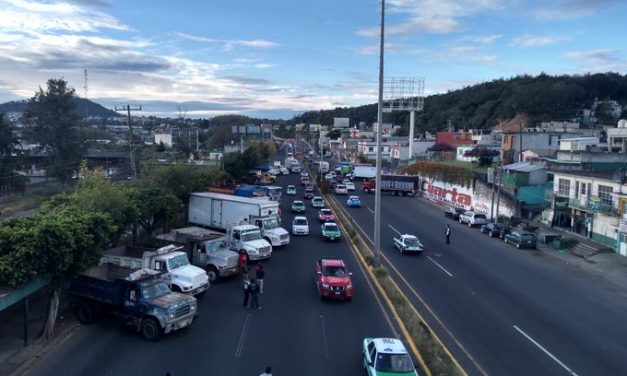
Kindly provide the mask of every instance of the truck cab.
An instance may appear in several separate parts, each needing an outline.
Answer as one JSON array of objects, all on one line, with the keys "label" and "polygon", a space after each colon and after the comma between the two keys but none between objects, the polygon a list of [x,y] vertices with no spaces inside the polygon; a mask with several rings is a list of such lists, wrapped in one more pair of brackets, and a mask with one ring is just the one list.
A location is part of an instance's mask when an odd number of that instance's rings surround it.
[{"label": "truck cab", "polygon": [[260,228],[254,225],[240,225],[232,227],[229,231],[229,245],[231,250],[238,252],[243,249],[247,254],[249,260],[254,261],[269,258],[272,252],[272,245],[262,237]]},{"label": "truck cab", "polygon": [[190,264],[189,260],[186,253],[181,251],[170,251],[178,247],[172,246],[160,248],[155,251],[146,251],[143,256],[144,264],[144,268],[169,273],[172,291],[186,293],[193,295],[201,295],[209,288],[209,282],[207,274],[204,270]]},{"label": "truck cab", "polygon": [[255,226],[259,227],[263,238],[274,247],[281,246],[289,244],[290,240],[289,233],[279,225],[281,224],[279,218],[276,216],[268,216],[270,217],[257,218],[253,218],[253,222]]}]

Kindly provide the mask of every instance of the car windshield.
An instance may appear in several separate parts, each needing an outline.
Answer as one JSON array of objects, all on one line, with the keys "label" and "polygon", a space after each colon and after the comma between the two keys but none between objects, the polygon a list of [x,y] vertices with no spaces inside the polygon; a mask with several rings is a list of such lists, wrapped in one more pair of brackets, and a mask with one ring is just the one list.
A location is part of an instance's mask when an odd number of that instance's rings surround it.
[{"label": "car windshield", "polygon": [[349,275],[343,267],[326,267],[324,270],[324,275],[327,276],[332,276],[341,277]]},{"label": "car windshield", "polygon": [[359,200],[359,198],[355,197],[351,197],[350,200],[354,202],[360,201]]},{"label": "car windshield", "polygon": [[254,230],[243,231],[241,235],[241,240],[244,241],[250,241],[262,239],[261,238],[260,230],[256,229]]},{"label": "car windshield", "polygon": [[322,211],[321,209],[321,214],[323,215],[327,215],[332,214],[331,210],[329,209],[323,209]]},{"label": "car windshield", "polygon": [[165,282],[159,282],[161,283],[143,284],[141,286],[142,295],[145,300],[150,300],[161,297],[167,295],[171,293],[171,291]]},{"label": "car windshield", "polygon": [[524,241],[533,241],[534,239],[534,235],[530,234],[523,234],[521,238]]},{"label": "car windshield", "polygon": [[294,201],[293,206],[297,207],[302,206],[303,206],[305,205],[301,202],[295,202]]},{"label": "car windshield", "polygon": [[186,255],[182,254],[176,256],[169,259],[167,260],[168,264],[169,270],[173,270],[184,266],[189,265],[189,261]]},{"label": "car windshield", "polygon": [[279,227],[279,222],[277,218],[275,217],[267,219],[266,218],[263,222],[263,225],[265,229],[273,229]]},{"label": "car windshield", "polygon": [[392,372],[410,372],[414,371],[414,367],[408,354],[399,354],[381,353],[377,353],[376,367],[375,367],[377,371],[394,373]]},{"label": "car windshield", "polygon": [[308,223],[306,219],[297,219],[294,221],[294,225],[308,225]]},{"label": "car windshield", "polygon": [[326,230],[324,231],[329,231],[333,232],[338,231],[338,229],[337,225],[333,224],[326,224],[324,228]]},{"label": "car windshield", "polygon": [[405,238],[405,244],[409,246],[416,246],[420,244],[417,238],[413,237],[409,237]]},{"label": "car windshield", "polygon": [[475,218],[484,219],[486,219],[486,216],[483,214],[475,214]]}]

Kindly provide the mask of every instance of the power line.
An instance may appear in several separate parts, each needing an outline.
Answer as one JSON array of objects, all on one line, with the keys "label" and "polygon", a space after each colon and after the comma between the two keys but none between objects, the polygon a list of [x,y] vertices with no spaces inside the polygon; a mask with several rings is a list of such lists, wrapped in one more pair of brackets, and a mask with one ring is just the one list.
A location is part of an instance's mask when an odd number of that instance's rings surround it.
[{"label": "power line", "polygon": [[137,176],[137,174],[133,152],[132,141],[132,132],[131,115],[131,111],[141,111],[143,107],[139,106],[132,107],[129,105],[118,107],[119,106],[114,107],[116,112],[125,111],[127,112],[128,124],[129,131],[128,142],[129,146],[130,168],[132,178],[135,179]]}]

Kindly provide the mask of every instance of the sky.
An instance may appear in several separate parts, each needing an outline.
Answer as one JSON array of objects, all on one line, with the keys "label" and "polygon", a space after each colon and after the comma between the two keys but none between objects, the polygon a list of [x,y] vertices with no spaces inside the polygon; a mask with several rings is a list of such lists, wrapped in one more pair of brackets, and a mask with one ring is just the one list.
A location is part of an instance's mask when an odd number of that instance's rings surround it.
[{"label": "sky", "polygon": [[[29,98],[51,78],[63,78],[83,96],[112,109],[116,105],[142,105],[141,115],[205,118],[226,114],[273,118],[288,118],[305,111],[368,104],[377,102],[378,79],[380,0],[176,0],[127,1],[107,0],[68,0],[62,1],[0,0],[0,102]],[[601,72],[627,73],[626,0],[387,0],[386,5],[385,78],[406,77],[424,80],[424,96],[441,93],[482,82],[524,74],[579,74]],[[88,77],[85,92],[85,69]]]}]

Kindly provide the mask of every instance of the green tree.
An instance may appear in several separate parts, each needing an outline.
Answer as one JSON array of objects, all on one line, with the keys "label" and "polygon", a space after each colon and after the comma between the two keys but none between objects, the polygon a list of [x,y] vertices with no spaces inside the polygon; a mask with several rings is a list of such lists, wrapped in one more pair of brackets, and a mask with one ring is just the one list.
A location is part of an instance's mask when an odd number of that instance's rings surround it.
[{"label": "green tree", "polygon": [[107,214],[81,211],[75,208],[65,208],[60,210],[43,211],[34,216],[8,220],[0,223],[0,281],[15,287],[22,285],[41,275],[47,275],[51,277],[49,288],[50,296],[47,316],[44,327],[43,336],[47,339],[52,338],[58,311],[60,290],[66,280],[77,272],[97,264],[102,251],[109,243],[115,227]]},{"label": "green tree", "polygon": [[146,185],[144,181],[140,181],[134,185],[130,191],[131,199],[135,206],[139,210],[138,223],[142,231],[141,235],[147,239],[152,237],[152,234],[160,227],[165,229],[169,223],[175,219],[177,214],[182,208],[182,202],[170,191],[164,187]]},{"label": "green tree", "polygon": [[66,81],[62,79],[48,79],[45,92],[41,87],[29,101],[25,116],[30,125],[29,136],[48,149],[48,162],[53,174],[63,182],[69,181],[74,173],[78,168],[81,158],[85,153],[85,145],[81,136],[82,125],[76,112],[77,98],[74,89],[68,86]]},{"label": "green tree", "polygon": [[5,118],[4,114],[0,113],[0,195],[12,192],[24,192],[26,185],[26,179],[15,172],[21,166],[21,155],[19,155],[17,150],[18,140],[13,133],[11,126]]}]

